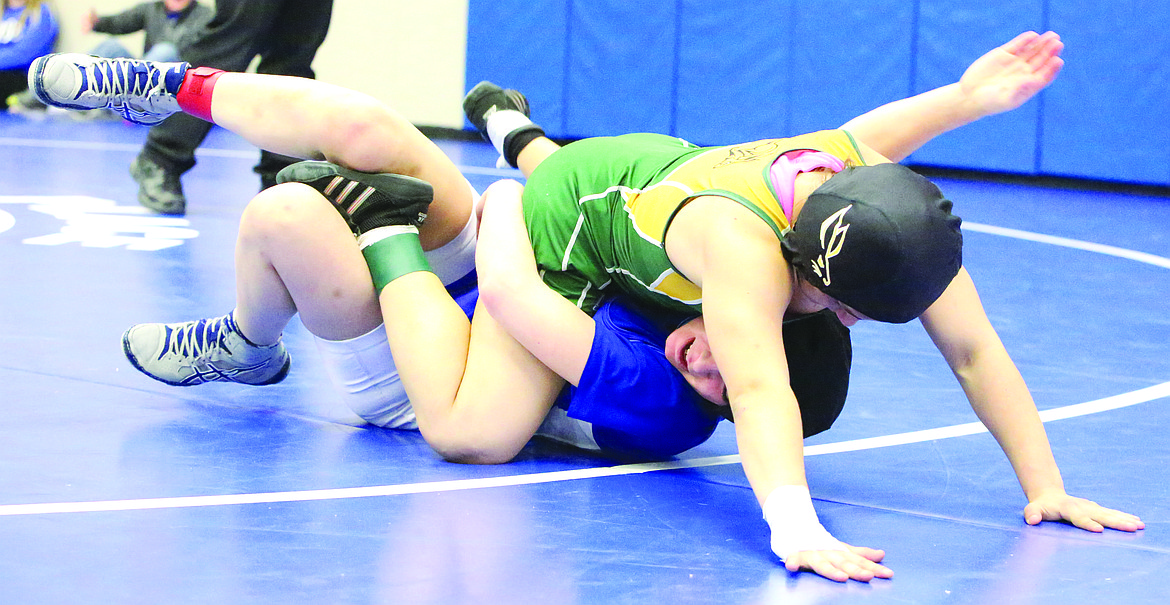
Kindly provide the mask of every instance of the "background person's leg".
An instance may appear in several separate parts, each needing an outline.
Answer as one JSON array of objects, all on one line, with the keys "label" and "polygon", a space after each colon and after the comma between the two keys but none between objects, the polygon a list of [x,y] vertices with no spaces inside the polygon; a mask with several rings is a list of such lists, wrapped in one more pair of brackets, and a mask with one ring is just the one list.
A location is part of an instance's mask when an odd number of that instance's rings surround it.
[{"label": "background person's leg", "polygon": [[[196,66],[203,66],[237,72],[246,69],[253,58],[271,45],[276,26],[284,12],[295,12],[305,8],[285,0],[217,0],[216,15],[203,31],[182,44],[179,49],[180,58]],[[201,145],[211,128],[210,124],[191,116],[177,114],[152,128],[134,166],[139,167],[133,173],[140,186],[139,201],[148,208],[171,214],[185,214],[186,201],[178,177],[195,165],[195,150]],[[313,23],[309,37],[295,36],[281,45],[313,44],[308,65],[328,27],[328,19]],[[319,3],[327,6],[331,10],[331,2]],[[303,53],[296,58],[302,61]]]},{"label": "background person's leg", "polygon": [[[275,15],[269,35],[260,53],[261,57],[256,73],[316,78],[311,66],[318,49],[324,41],[329,28],[332,14],[332,0],[286,0],[283,9]],[[260,175],[262,188],[275,184],[275,175],[282,169],[297,159],[266,150],[262,150],[260,159],[253,171]]]}]

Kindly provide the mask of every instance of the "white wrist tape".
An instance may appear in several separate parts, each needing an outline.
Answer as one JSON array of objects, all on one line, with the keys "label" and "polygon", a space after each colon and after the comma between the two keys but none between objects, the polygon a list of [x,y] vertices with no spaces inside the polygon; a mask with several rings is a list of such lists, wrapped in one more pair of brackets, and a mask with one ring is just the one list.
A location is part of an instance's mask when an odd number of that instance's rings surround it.
[{"label": "white wrist tape", "polygon": [[763,507],[764,517],[771,530],[771,549],[782,560],[800,551],[817,550],[847,550],[846,545],[835,538],[820,523],[812,503],[811,496],[807,487],[802,485],[788,485],[775,488],[766,498]]}]

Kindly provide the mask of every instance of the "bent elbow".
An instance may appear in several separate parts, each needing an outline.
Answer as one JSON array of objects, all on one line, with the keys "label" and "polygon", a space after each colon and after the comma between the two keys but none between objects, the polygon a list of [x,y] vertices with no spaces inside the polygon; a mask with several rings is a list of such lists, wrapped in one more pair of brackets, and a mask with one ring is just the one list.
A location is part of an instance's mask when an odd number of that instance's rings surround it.
[{"label": "bent elbow", "polygon": [[514,458],[514,455],[503,454],[496,452],[474,449],[468,450],[464,449],[457,452],[449,452],[441,454],[445,461],[462,464],[485,465],[494,465],[508,463]]},{"label": "bent elbow", "polygon": [[511,461],[515,456],[515,452],[505,452],[488,448],[470,447],[436,449],[440,456],[446,461],[460,464],[491,465],[503,464]]},{"label": "bent elbow", "polygon": [[479,301],[490,315],[494,317],[499,317],[508,304],[515,300],[516,284],[505,278],[485,278],[481,275],[479,283]]},{"label": "bent elbow", "polygon": [[446,461],[461,464],[490,465],[508,463],[515,457],[519,450],[507,444],[495,444],[487,443],[482,439],[454,436],[439,435],[423,430],[423,436],[434,451]]}]

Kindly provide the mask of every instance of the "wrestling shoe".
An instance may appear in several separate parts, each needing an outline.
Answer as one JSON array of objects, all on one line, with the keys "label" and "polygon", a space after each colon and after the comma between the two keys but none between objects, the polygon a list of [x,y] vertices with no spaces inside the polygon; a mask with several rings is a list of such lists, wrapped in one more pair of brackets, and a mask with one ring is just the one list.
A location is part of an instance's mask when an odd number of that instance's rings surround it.
[{"label": "wrestling shoe", "polygon": [[110,59],[80,54],[50,54],[35,59],[28,71],[28,85],[38,99],[47,105],[75,110],[110,109],[122,115],[126,120],[143,125],[157,124],[172,114],[181,111],[175,96],[184,79],[189,63],[164,63],[122,58]]},{"label": "wrestling shoe", "polygon": [[133,326],[123,335],[124,353],[135,368],[154,379],[175,386],[192,386],[209,382],[233,382],[252,385],[266,385],[278,383],[287,376],[290,366],[290,357],[281,342],[268,346],[257,346],[248,342],[239,331],[234,320],[234,312],[221,317],[173,324],[141,324]]},{"label": "wrestling shoe", "polygon": [[484,139],[490,141],[487,130],[487,122],[489,117],[498,111],[507,110],[515,110],[530,118],[530,108],[525,95],[515,89],[504,89],[497,85],[488,81],[481,81],[467,93],[462,104],[466,117],[478,131]]},{"label": "wrestling shoe", "polygon": [[329,162],[319,161],[302,161],[286,167],[275,176],[278,183],[299,182],[313,187],[332,203],[346,221],[355,235],[360,235],[378,227],[394,225],[412,225],[417,228],[425,221],[429,205],[433,199],[433,187],[425,181],[408,176],[388,173],[367,173],[350,170]]},{"label": "wrestling shoe", "polygon": [[141,205],[157,213],[180,216],[185,214],[186,199],[183,192],[179,175],[139,155],[130,164],[130,174],[139,186],[138,200]]}]

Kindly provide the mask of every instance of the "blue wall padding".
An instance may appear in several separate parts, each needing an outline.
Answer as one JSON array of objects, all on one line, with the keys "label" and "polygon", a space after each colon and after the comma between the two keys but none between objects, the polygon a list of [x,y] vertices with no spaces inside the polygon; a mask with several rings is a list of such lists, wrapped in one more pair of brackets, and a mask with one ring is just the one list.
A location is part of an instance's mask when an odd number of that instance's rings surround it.
[{"label": "blue wall padding", "polygon": [[534,118],[552,134],[564,133],[565,118],[568,3],[564,0],[549,2],[542,0],[471,0],[469,4],[469,24],[467,38],[466,80],[468,89],[482,80],[490,80],[502,86],[524,91],[534,108]]},{"label": "blue wall padding", "polygon": [[791,134],[795,134],[837,127],[855,116],[884,103],[906,97],[911,91],[911,51],[914,36],[912,2],[905,0],[869,0],[865,2],[797,2],[793,17],[793,60]]},{"label": "blue wall padding", "polygon": [[[1043,0],[1020,0],[1010,3],[973,3],[960,8],[951,0],[920,0],[914,93],[918,93],[956,82],[971,63],[991,49],[1006,42],[1025,30],[1044,31]],[[1032,174],[1038,169],[1039,120],[1041,101],[1033,100],[1017,110],[985,119],[937,138],[911,156],[910,162],[940,166]]]},{"label": "blue wall padding", "polygon": [[641,132],[669,132],[673,122],[677,11],[675,2],[630,2],[626,0],[571,0],[570,5],[566,87],[567,99],[564,135],[574,137]]},{"label": "blue wall padding", "polygon": [[1124,0],[1103,5],[1052,2],[1050,9],[1051,26],[1066,41],[1066,67],[1059,80],[1046,95],[1042,124],[1041,168],[1044,173],[1115,180],[1170,184],[1170,3]]},{"label": "blue wall padding", "polygon": [[946,167],[1170,185],[1170,2],[1125,0],[1104,4],[1082,0],[1019,0],[1009,3],[957,3],[952,0],[827,0],[804,2],[797,0],[659,0],[645,3],[628,0],[470,0],[467,71],[468,87],[485,78],[523,90],[533,103],[533,117],[550,135],[571,138],[641,131],[671,134],[702,144],[723,144],[832,128],[881,104],[955,81],[974,59],[1023,31],[1053,29],[1066,41],[1065,70],[1048,90],[1021,108],[939,137],[909,158],[911,163]]},{"label": "blue wall padding", "polygon": [[[680,4],[679,51],[675,129],[669,133],[699,144],[718,144],[766,138],[789,132],[791,42],[789,22],[789,1],[737,2],[738,10],[712,10],[711,0],[683,0]],[[767,28],[767,35],[760,35],[761,28]]]}]

